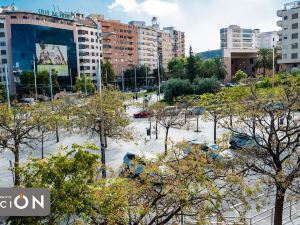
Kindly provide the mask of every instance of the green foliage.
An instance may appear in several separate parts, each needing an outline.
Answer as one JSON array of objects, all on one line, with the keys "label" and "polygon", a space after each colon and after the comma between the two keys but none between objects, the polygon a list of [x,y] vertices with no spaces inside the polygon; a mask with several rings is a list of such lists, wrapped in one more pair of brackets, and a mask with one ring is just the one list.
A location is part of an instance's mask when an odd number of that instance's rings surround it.
[{"label": "green foliage", "polygon": [[180,96],[193,93],[193,89],[189,81],[189,80],[176,79],[172,78],[171,79],[162,84],[162,90],[165,95],[165,100],[170,101],[179,96]]},{"label": "green foliage", "polygon": [[103,78],[105,84],[114,82],[115,78],[116,75],[111,62],[109,61],[108,60],[105,64],[101,64],[103,65],[102,70]]},{"label": "green foliage", "polygon": [[234,82],[238,82],[242,80],[242,79],[246,79],[248,76],[244,71],[240,70],[238,70],[235,74],[233,78]]},{"label": "green foliage", "polygon": [[200,69],[199,76],[201,77],[205,77],[207,78],[215,76],[216,77],[219,79],[224,79],[226,75],[226,68],[224,63],[222,59],[218,58],[214,59],[210,59],[203,61],[201,65],[200,64]]},{"label": "green foliage", "polygon": [[200,95],[206,93],[217,93],[220,89],[220,83],[216,77],[206,78],[201,78],[199,77],[194,80],[195,89],[195,93]]},{"label": "green foliage", "polygon": [[186,58],[180,57],[173,59],[168,63],[168,69],[171,76],[171,77],[175,78],[179,78],[184,79],[186,78],[186,66],[187,62]]},{"label": "green foliage", "polygon": [[257,88],[271,88],[272,86],[272,78],[268,77],[264,77],[262,81],[258,82],[256,85]]},{"label": "green foliage", "polygon": [[73,145],[71,150],[62,149],[57,155],[53,155],[44,160],[37,159],[33,159],[30,161],[20,169],[21,179],[21,186],[29,188],[46,188],[50,190],[51,196],[51,212],[50,216],[43,218],[34,217],[14,218],[9,218],[13,223],[17,221],[21,224],[59,224],[63,220],[75,215],[80,218],[82,214],[88,217],[95,216],[93,208],[96,204],[92,194],[93,190],[91,184],[94,183],[98,174],[97,169],[99,166],[98,160],[99,158],[98,154],[90,153],[91,150],[98,150],[95,146],[91,145],[81,146],[77,145]]},{"label": "green foliage", "polygon": [[188,74],[186,74],[187,78],[191,81],[189,82],[193,82],[196,77],[197,69],[197,65],[196,58],[193,53],[192,51],[192,47],[190,45],[190,54],[188,60],[187,58],[187,63],[186,67],[187,67],[186,73]]},{"label": "green foliage", "polygon": [[292,67],[291,74],[294,76],[300,75],[300,68],[294,67],[293,69]]},{"label": "green foliage", "polygon": [[258,57],[256,63],[256,68],[259,69],[263,68],[263,74],[266,75],[266,70],[268,69],[272,69],[273,60],[272,51],[271,49],[263,48],[258,50]]},{"label": "green foliage", "polygon": [[0,84],[0,102],[4,100],[5,98],[5,87],[1,82]]},{"label": "green foliage", "polygon": [[81,75],[81,77],[76,79],[76,84],[75,86],[77,91],[81,91],[83,93],[87,92],[87,94],[91,94],[95,92],[95,87],[92,80],[89,76],[83,75]]},{"label": "green foliage", "polygon": [[[23,71],[20,76],[20,82],[22,89],[18,91],[21,93],[29,93],[34,91],[35,84],[34,81],[34,75],[32,71]],[[49,74],[47,71],[43,71],[39,73],[37,73],[37,78],[36,76],[37,84],[37,89],[38,93],[42,94],[44,92],[42,91],[50,92],[50,81]],[[55,93],[59,91],[58,75],[58,72],[53,70],[52,71],[52,82],[54,94]]]}]

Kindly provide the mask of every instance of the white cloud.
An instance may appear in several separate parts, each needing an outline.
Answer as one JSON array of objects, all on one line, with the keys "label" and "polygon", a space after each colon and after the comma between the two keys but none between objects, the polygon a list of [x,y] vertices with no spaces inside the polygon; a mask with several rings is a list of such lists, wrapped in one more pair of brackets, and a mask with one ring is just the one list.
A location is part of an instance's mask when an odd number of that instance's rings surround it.
[{"label": "white cloud", "polygon": [[180,13],[179,6],[177,3],[177,0],[146,0],[142,2],[137,2],[137,0],[115,0],[109,7],[109,9],[115,9],[119,7],[127,13],[142,14],[146,13],[147,14],[151,16],[158,16],[175,15],[179,13]]},{"label": "white cloud", "polygon": [[162,26],[173,26],[178,29],[186,32],[186,38],[187,50],[189,45],[193,46],[194,52],[204,51],[210,49],[217,49],[220,45],[219,29],[234,24],[239,25],[244,28],[257,28],[263,31],[279,30],[275,22],[280,19],[276,15],[276,11],[282,8],[284,3],[288,0],[114,0],[110,7],[116,18],[118,13],[123,13],[128,20],[141,20],[149,21],[152,16],[157,16]]}]

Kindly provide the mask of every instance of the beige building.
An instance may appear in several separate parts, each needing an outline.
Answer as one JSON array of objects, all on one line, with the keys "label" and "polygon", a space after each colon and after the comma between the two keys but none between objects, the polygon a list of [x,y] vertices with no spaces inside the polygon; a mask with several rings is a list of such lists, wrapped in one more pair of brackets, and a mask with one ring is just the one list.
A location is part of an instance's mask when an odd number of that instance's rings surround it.
[{"label": "beige building", "polygon": [[173,56],[172,51],[172,44],[170,34],[163,31],[159,31],[158,34],[158,45],[159,61],[161,66],[167,71],[168,69],[168,63],[172,60]]},{"label": "beige building", "polygon": [[174,58],[177,57],[184,57],[185,55],[185,33],[181,31],[177,30],[173,27],[165,27],[164,29],[163,27],[163,31],[170,34],[172,45],[172,53]]}]

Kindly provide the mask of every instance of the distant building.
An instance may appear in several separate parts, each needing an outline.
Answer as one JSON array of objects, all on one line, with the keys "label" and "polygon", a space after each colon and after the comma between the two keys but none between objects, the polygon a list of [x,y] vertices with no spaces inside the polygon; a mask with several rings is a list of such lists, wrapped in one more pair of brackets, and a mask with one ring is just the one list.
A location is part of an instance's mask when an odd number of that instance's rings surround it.
[{"label": "distant building", "polygon": [[122,23],[118,20],[106,20],[103,15],[98,15],[94,14],[89,16],[101,24],[102,37],[103,45],[103,56],[104,62],[109,61],[112,63],[115,72],[117,76],[121,76],[123,71],[132,68],[138,64],[138,59],[137,36],[137,29],[135,26]]},{"label": "distant building", "polygon": [[152,73],[154,69],[156,69],[158,65],[158,35],[158,31],[154,28],[151,26],[147,26],[146,27],[145,22],[139,21],[133,21],[129,23],[129,24],[137,27],[138,39],[138,62],[139,66],[145,66],[149,68],[149,72]]},{"label": "distant building", "polygon": [[170,34],[163,31],[159,31],[158,34],[158,46],[159,60],[161,67],[163,67],[167,72],[168,68],[168,63],[172,60],[173,56],[172,51],[172,43],[171,39]]},{"label": "distant building", "polygon": [[274,47],[272,46],[276,46],[276,45],[279,40],[279,38],[278,31],[273,31],[269,32],[255,32],[254,35],[254,47],[258,49],[264,48],[271,49]]},{"label": "distant building", "polygon": [[169,33],[171,37],[173,52],[173,57],[185,57],[185,33],[181,31],[177,30],[173,27],[167,27],[163,28],[163,31]]},{"label": "distant building", "polygon": [[220,29],[220,34],[221,48],[223,51],[223,59],[226,66],[227,74],[225,81],[228,82],[232,81],[232,78],[238,70],[242,70],[251,76],[255,74],[255,61],[257,57],[257,49],[255,45],[256,41],[255,40],[256,34],[259,33],[259,30],[248,29],[242,28],[236,25],[232,25],[227,28]]},{"label": "distant building", "polygon": [[295,67],[300,67],[300,55],[299,50],[300,44],[299,40],[300,36],[299,16],[300,10],[300,1],[296,1],[289,3],[285,4],[283,9],[277,11],[277,16],[281,18],[276,24],[282,29],[279,32],[279,40],[277,44],[282,48],[277,52],[281,57],[277,62],[288,69]]}]

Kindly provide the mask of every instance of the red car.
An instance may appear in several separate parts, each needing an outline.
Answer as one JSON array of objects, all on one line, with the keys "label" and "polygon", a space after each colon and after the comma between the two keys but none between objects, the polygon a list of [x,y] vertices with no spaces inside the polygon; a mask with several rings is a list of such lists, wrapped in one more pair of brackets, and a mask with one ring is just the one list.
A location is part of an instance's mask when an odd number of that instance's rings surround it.
[{"label": "red car", "polygon": [[142,111],[141,111],[137,113],[134,114],[134,118],[147,118],[151,117],[153,113],[149,111],[144,110]]}]

